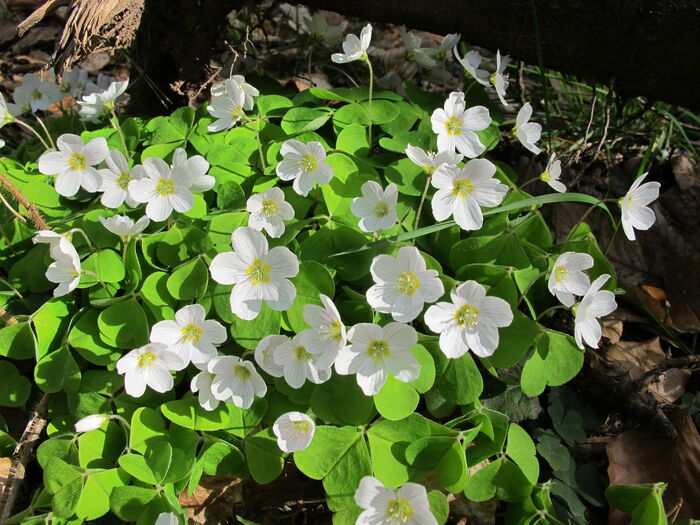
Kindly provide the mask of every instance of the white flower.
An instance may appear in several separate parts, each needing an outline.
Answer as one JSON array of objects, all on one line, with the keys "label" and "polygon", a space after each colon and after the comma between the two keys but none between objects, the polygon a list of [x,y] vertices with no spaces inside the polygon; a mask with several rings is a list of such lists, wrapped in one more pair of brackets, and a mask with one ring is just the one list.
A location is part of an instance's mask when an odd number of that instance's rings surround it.
[{"label": "white flower", "polygon": [[448,358],[459,358],[470,349],[479,357],[487,357],[493,354],[498,345],[499,339],[498,328],[508,326],[512,323],[513,315],[509,304],[501,298],[486,296],[485,287],[471,280],[462,284],[455,290],[451,292],[452,303],[441,302],[428,308],[425,315],[425,322],[432,331],[440,334],[439,344],[442,351]]},{"label": "white flower", "polygon": [[434,217],[438,221],[442,221],[453,215],[456,223],[464,230],[479,230],[483,223],[483,216],[480,206],[494,207],[498,205],[503,200],[508,188],[497,179],[493,177],[496,171],[496,166],[486,159],[472,159],[462,169],[444,164],[436,170],[431,180],[431,184],[439,190],[434,194],[431,203]]},{"label": "white flower", "polygon": [[55,77],[53,71],[49,71],[49,79],[43,80],[33,73],[25,75],[20,86],[15,89],[14,94],[14,100],[17,105],[22,108],[22,112],[27,111],[35,112],[48,110],[50,105],[58,102],[61,98],[61,94],[55,81]]},{"label": "white flower", "polygon": [[205,367],[206,363],[217,354],[215,346],[225,342],[227,335],[225,327],[215,320],[205,320],[205,308],[198,304],[191,304],[183,307],[175,313],[175,320],[166,320],[158,322],[151,329],[150,338],[151,342],[158,342],[166,344],[170,350],[178,354],[187,365],[191,362],[201,369]]},{"label": "white flower", "polygon": [[509,84],[508,79],[508,75],[504,73],[506,68],[510,62],[510,58],[506,56],[502,58],[500,54],[500,50],[497,50],[496,72],[490,77],[490,80],[493,84],[496,90],[498,96],[501,102],[505,106],[509,106],[505,98],[506,92]]},{"label": "white flower", "polygon": [[573,310],[575,314],[575,325],[574,330],[576,342],[582,350],[584,347],[583,341],[593,348],[597,348],[602,334],[602,330],[598,318],[612,313],[617,307],[614,295],[612,292],[605,290],[600,290],[610,277],[610,274],[603,274],[594,281],[583,297],[580,303],[574,306]]},{"label": "white flower", "polygon": [[128,237],[139,234],[146,229],[150,222],[149,218],[147,216],[143,216],[135,222],[130,217],[123,215],[115,215],[107,218],[100,216],[99,219],[105,229],[121,237]]},{"label": "white flower", "polygon": [[100,428],[104,423],[108,421],[109,417],[103,414],[93,414],[82,418],[74,424],[76,433],[82,433],[92,431]]},{"label": "white flower", "polygon": [[273,356],[275,363],[283,368],[283,375],[286,381],[292,388],[297,389],[301,387],[308,380],[313,383],[320,384],[328,380],[331,374],[330,368],[319,368],[319,362],[321,354],[320,349],[307,345],[306,340],[307,335],[305,330],[291,339],[289,339],[275,348]]},{"label": "white flower", "polygon": [[366,396],[373,396],[380,391],[390,373],[399,381],[408,383],[417,379],[420,373],[421,366],[409,349],[417,343],[417,335],[415,329],[409,325],[395,322],[391,322],[383,327],[375,324],[365,323],[360,323],[352,327],[348,332],[348,338],[352,344],[341,350],[335,362],[336,371],[340,374],[345,375],[355,374],[358,383]]},{"label": "white flower", "polygon": [[437,108],[431,116],[432,130],[438,134],[438,150],[454,152],[456,150],[470,158],[477,157],[485,151],[485,147],[474,132],[485,129],[490,125],[491,119],[488,109],[483,106],[477,106],[465,109],[464,92],[452,92],[442,108]]},{"label": "white flower", "polygon": [[323,307],[312,304],[304,305],[303,315],[305,322],[312,328],[303,332],[305,334],[303,340],[305,346],[310,349],[312,353],[319,355],[317,362],[318,367],[322,369],[331,367],[340,350],[347,345],[347,332],[339,313],[332,300],[324,294],[319,294]]},{"label": "white flower", "polygon": [[425,261],[416,247],[403,246],[399,250],[396,257],[380,254],[373,259],[370,270],[375,283],[367,292],[367,302],[377,311],[383,313],[390,313],[395,321],[407,323],[415,319],[422,310],[424,303],[431,303],[436,301],[444,294],[444,287],[435,269],[427,270]]},{"label": "white flower", "polygon": [[299,266],[297,257],[287,247],[274,247],[268,251],[268,242],[263,234],[249,227],[238,227],[231,235],[233,252],[218,253],[211,262],[210,271],[213,279],[220,284],[235,285],[232,290],[230,299],[232,312],[242,319],[251,320],[257,317],[264,301],[272,310],[285,311],[291,307],[296,297],[296,287],[288,280],[298,274]]},{"label": "white flower", "polygon": [[88,80],[85,90],[86,94],[90,94],[99,93],[107,90],[112,83],[117,82],[116,78],[99,72],[96,83]]},{"label": "white flower", "polygon": [[39,171],[46,175],[57,175],[55,182],[55,189],[60,195],[68,197],[75,195],[81,186],[89,192],[95,192],[100,188],[102,181],[100,173],[93,167],[103,161],[108,156],[108,148],[106,140],[102,137],[94,138],[85,145],[79,136],[71,134],[63,134],[56,141],[59,151],[46,152],[39,157],[38,162]]},{"label": "white flower", "polygon": [[321,143],[314,141],[305,144],[297,140],[291,139],[284,142],[280,150],[284,158],[277,166],[276,172],[280,179],[287,181],[293,179],[293,189],[297,194],[307,196],[316,182],[320,185],[327,184],[333,178],[333,168],[325,161],[326,155],[325,149]]},{"label": "white flower", "polygon": [[266,190],[262,193],[252,195],[248,200],[246,205],[246,209],[250,214],[248,221],[248,225],[256,230],[261,231],[264,229],[270,237],[277,238],[281,236],[285,230],[284,220],[290,220],[294,218],[294,210],[290,203],[285,201],[285,196],[282,190],[276,187],[273,187]]},{"label": "white flower", "polygon": [[102,181],[99,191],[103,192],[101,199],[101,203],[108,208],[117,208],[125,202],[130,207],[134,207],[138,204],[129,193],[129,184],[131,180],[142,178],[146,176],[142,166],[136,166],[130,171],[128,162],[124,155],[118,150],[111,150],[105,159],[108,168],[98,170],[101,177]]},{"label": "white flower", "polygon": [[64,237],[54,232],[46,230],[42,230],[36,234],[32,241],[35,243],[44,243],[49,244],[50,254],[55,261],[49,265],[45,274],[46,278],[51,282],[58,284],[53,293],[54,297],[59,297],[67,294],[74,290],[79,284],[81,275],[81,263],[79,255],[70,241]]},{"label": "white flower", "polygon": [[176,514],[170,512],[168,513],[160,513],[153,525],[179,525],[179,520]]},{"label": "white flower", "polygon": [[60,90],[65,93],[68,93],[77,99],[86,89],[88,82],[88,72],[79,67],[68,71],[64,71],[61,77]]},{"label": "white flower", "polygon": [[571,307],[574,303],[574,295],[583,296],[590,287],[590,280],[587,274],[582,271],[592,267],[594,263],[593,258],[589,255],[584,253],[566,252],[560,255],[554,263],[553,269],[548,281],[548,287],[550,292],[566,307]]},{"label": "white flower", "polygon": [[456,47],[459,42],[461,38],[461,34],[457,33],[445,35],[443,39],[436,49],[436,53],[435,55],[438,60],[441,60],[445,58],[447,51]]},{"label": "white flower", "polygon": [[163,221],[169,217],[173,210],[184,213],[192,209],[195,200],[190,190],[191,180],[185,170],[178,169],[172,170],[163,159],[154,157],[145,159],[143,163],[144,177],[129,181],[128,190],[132,198],[138,202],[147,203],[146,214],[150,219],[157,222]]},{"label": "white flower", "polygon": [[331,56],[331,60],[336,63],[345,63],[357,60],[367,60],[367,50],[370,44],[372,33],[372,28],[371,24],[367,24],[362,30],[359,38],[353,34],[348,34],[342,44],[342,46],[344,53],[335,53]]},{"label": "white flower", "polygon": [[139,397],[143,395],[147,386],[160,393],[165,393],[173,388],[174,383],[171,371],[182,370],[186,365],[175,352],[171,351],[165,344],[154,342],[129,352],[117,361],[116,367],[119,374],[125,375],[124,381],[126,393],[133,397]]},{"label": "white flower", "polygon": [[279,345],[288,341],[289,337],[282,335],[268,335],[259,341],[254,352],[254,357],[256,362],[261,369],[273,377],[283,377],[283,367],[277,364],[274,359],[274,354]]},{"label": "white flower", "polygon": [[90,83],[87,90],[88,94],[82,97],[78,104],[80,106],[79,113],[82,120],[92,122],[98,122],[100,118],[114,111],[117,102],[121,100],[123,94],[128,87],[129,81],[115,81],[110,82],[105,89],[98,91],[94,91],[95,84]]},{"label": "white flower", "polygon": [[415,164],[421,167],[427,175],[432,175],[439,166],[444,163],[451,165],[456,165],[464,159],[464,155],[446,150],[437,153],[431,152],[427,152],[419,147],[409,144],[406,148],[405,152],[409,159]]},{"label": "white flower", "polygon": [[488,71],[479,67],[482,62],[482,57],[477,50],[469,50],[463,58],[459,56],[456,46],[453,51],[459,63],[463,66],[467,73],[479,83],[485,86],[489,86],[489,75]]},{"label": "white flower", "polygon": [[561,161],[556,158],[556,154],[552,153],[545,171],[540,175],[540,179],[548,184],[554,190],[561,193],[566,192],[566,187],[559,179],[561,175]]},{"label": "white flower", "polygon": [[202,155],[195,155],[188,158],[184,148],[177,148],[173,154],[173,162],[172,169],[184,170],[191,181],[190,191],[195,192],[202,192],[207,191],[214,187],[216,180],[213,176],[206,174],[209,168],[209,164]]},{"label": "white flower", "polygon": [[622,216],[622,224],[625,234],[629,240],[634,241],[636,238],[634,229],[647,230],[654,224],[656,218],[654,212],[647,206],[659,197],[660,182],[649,182],[642,184],[648,173],[646,173],[635,180],[625,196],[619,200]]},{"label": "white flower", "polygon": [[357,518],[356,525],[438,525],[437,521],[431,512],[426,490],[424,486],[416,483],[406,483],[397,489],[386,488],[378,479],[370,476],[364,476],[361,481],[354,495],[355,503],[364,510]]},{"label": "white flower", "polygon": [[244,90],[240,88],[235,80],[230,79],[225,82],[225,94],[213,98],[212,102],[207,108],[208,112],[217,119],[212,123],[208,125],[209,132],[216,132],[231,128],[240,120],[244,117],[244,107],[246,104],[246,94]]},{"label": "white flower", "polygon": [[285,413],[278,417],[273,425],[273,432],[277,438],[277,442],[280,449],[285,452],[293,452],[306,449],[310,444],[313,438],[315,430],[315,423],[308,415],[294,411]]},{"label": "white flower", "polygon": [[198,400],[201,407],[208,411],[216,409],[220,402],[214,395],[212,391],[212,382],[216,376],[205,369],[200,371],[197,375],[192,378],[190,385],[191,391],[198,394]]},{"label": "white flower", "polygon": [[15,122],[15,113],[13,112],[14,108],[10,109],[7,103],[2,95],[0,93],[0,127]]},{"label": "white flower", "polygon": [[414,60],[419,65],[426,68],[431,68],[437,66],[437,61],[432,57],[436,54],[436,50],[428,48],[421,48],[422,39],[413,33],[407,32],[405,26],[401,26],[400,31],[404,46],[406,49],[408,60]]},{"label": "white flower", "polygon": [[[234,75],[228,80],[232,80],[238,88],[244,92],[245,96],[245,101],[243,105],[243,110],[252,110],[254,106],[254,97],[259,96],[259,90],[250,84],[245,82],[245,77],[242,75]],[[211,89],[211,93],[213,97],[223,96],[228,94],[228,85],[227,80],[213,85]]]},{"label": "white flower", "polygon": [[542,151],[535,143],[539,140],[541,136],[542,126],[538,123],[532,122],[528,122],[533,112],[532,107],[529,102],[525,102],[519,111],[516,118],[516,124],[514,128],[514,134],[525,148],[537,155]]},{"label": "white flower", "polygon": [[215,398],[221,401],[231,400],[234,405],[243,409],[248,409],[252,404],[255,396],[263,398],[267,391],[267,387],[264,381],[250,361],[243,360],[235,356],[221,356],[210,359],[207,370],[215,376],[211,384],[211,390]]},{"label": "white flower", "polygon": [[362,197],[357,197],[353,199],[350,206],[352,213],[360,219],[359,224],[360,229],[365,232],[374,232],[391,228],[396,222],[397,216],[396,207],[398,196],[398,189],[395,183],[390,183],[386,189],[382,189],[381,185],[374,181],[367,181],[361,187]]},{"label": "white flower", "polygon": [[56,259],[65,256],[72,256],[74,253],[77,258],[77,253],[75,249],[68,238],[60,234],[50,230],[41,230],[36,233],[32,240],[34,244],[47,244],[49,245],[52,258]]},{"label": "white flower", "polygon": [[341,27],[336,25],[329,25],[327,19],[323,14],[317,12],[310,18],[304,16],[304,21],[307,28],[314,38],[328,45],[335,45],[341,40],[343,31]]}]

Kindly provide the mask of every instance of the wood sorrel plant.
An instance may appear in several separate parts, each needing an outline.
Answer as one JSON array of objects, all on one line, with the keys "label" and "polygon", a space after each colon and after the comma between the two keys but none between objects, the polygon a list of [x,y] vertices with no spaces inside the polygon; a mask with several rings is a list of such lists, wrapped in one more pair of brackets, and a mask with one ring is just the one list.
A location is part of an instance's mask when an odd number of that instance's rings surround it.
[{"label": "wood sorrel plant", "polygon": [[[444,98],[406,83],[407,99],[387,90],[313,88],[300,93],[261,94],[239,75],[216,87],[212,104],[197,111],[187,107],[151,120],[117,117],[113,102],[125,86],[103,87],[84,104],[86,119],[112,117],[85,130],[71,114],[50,120],[48,127],[61,152],[44,152],[32,141],[0,160],[6,186],[45,220],[38,234],[20,210],[3,209],[0,258],[6,326],[0,330],[1,406],[22,406],[40,391],[50,395],[47,432],[36,453],[44,478],[27,508],[5,523],[33,523],[51,513],[55,522],[77,523],[107,515],[138,524],[185,522],[178,494],[194,490],[203,475],[230,474],[264,484],[277,479],[286,465],[322,482],[335,524],[384,515],[385,523],[403,523],[416,514],[426,523],[445,523],[448,513],[446,494],[460,492],[476,502],[496,497],[507,503],[509,520],[555,523],[577,513],[573,506],[554,509],[550,493],[560,496],[573,482],[543,480],[537,453],[557,471],[550,449],[562,446],[557,433],[534,439],[513,417],[485,406],[483,373],[503,382],[520,399],[569,382],[583,366],[583,342],[595,346],[600,338],[599,318],[614,310],[615,275],[587,225],[579,224],[562,243],[556,244],[540,208],[559,202],[584,202],[611,212],[597,198],[562,192],[533,198],[521,189],[513,169],[489,158],[500,137],[498,114],[458,92]],[[637,183],[622,204],[626,232],[650,226],[646,205],[658,194],[658,186]],[[570,306],[577,339],[551,325],[550,311]],[[356,38],[357,48],[343,50],[367,61],[367,43]],[[57,177],[74,181],[69,191],[56,192]],[[16,444],[2,432],[1,449],[8,455]]]}]

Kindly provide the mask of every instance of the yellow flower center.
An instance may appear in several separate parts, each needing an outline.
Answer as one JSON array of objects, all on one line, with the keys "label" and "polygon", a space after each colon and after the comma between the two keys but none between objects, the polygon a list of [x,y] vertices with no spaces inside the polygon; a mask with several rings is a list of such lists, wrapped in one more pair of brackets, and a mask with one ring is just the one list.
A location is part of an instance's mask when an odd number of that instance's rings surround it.
[{"label": "yellow flower center", "polygon": [[554,268],[554,272],[555,282],[558,283],[565,279],[567,272],[566,268],[563,266],[558,266]]},{"label": "yellow flower center", "polygon": [[181,329],[181,334],[184,340],[187,341],[197,342],[200,340],[203,330],[199,327],[193,324],[189,324]]},{"label": "yellow flower center", "polygon": [[294,348],[294,354],[296,359],[302,361],[308,361],[312,359],[312,357],[310,353],[302,346],[298,346]]},{"label": "yellow flower center", "polygon": [[307,154],[302,157],[299,162],[299,168],[304,171],[309,172],[313,171],[317,169],[317,160],[314,155]]},{"label": "yellow flower center", "polygon": [[398,276],[397,280],[396,289],[401,293],[408,295],[412,295],[420,286],[420,282],[413,272],[408,272]]},{"label": "yellow flower center", "polygon": [[157,359],[156,355],[152,352],[146,352],[137,356],[137,363],[139,367],[144,367],[151,366]]},{"label": "yellow flower center", "polygon": [[631,194],[620,199],[618,202],[621,209],[627,211],[633,206],[633,198]]},{"label": "yellow flower center", "polygon": [[544,181],[544,182],[548,183],[550,179],[549,171],[546,168],[545,170],[540,176],[540,180]]},{"label": "yellow flower center", "polygon": [[301,421],[295,421],[294,420],[293,425],[295,429],[298,433],[309,433],[311,429],[311,424],[309,421],[303,420]]},{"label": "yellow flower center", "polygon": [[34,89],[32,93],[32,97],[34,100],[38,100],[42,98],[42,94],[40,90],[38,89]]},{"label": "yellow flower center", "polygon": [[396,498],[398,499],[388,501],[386,515],[387,519],[395,523],[404,523],[415,514],[408,500],[401,498]]},{"label": "yellow flower center", "polygon": [[452,195],[456,196],[460,198],[464,198],[474,191],[474,186],[470,179],[460,179],[453,182],[453,186]]},{"label": "yellow flower center", "polygon": [[383,202],[379,201],[381,202],[377,202],[374,209],[374,213],[377,217],[382,218],[388,215],[390,210],[389,206],[387,203]]},{"label": "yellow flower center", "polygon": [[235,106],[231,112],[232,118],[234,120],[240,119],[243,112],[242,108],[239,104],[239,106]]},{"label": "yellow flower center", "polygon": [[251,371],[246,367],[240,364],[235,364],[233,373],[234,377],[244,380],[247,380],[251,375]]},{"label": "yellow flower center", "polygon": [[262,213],[268,217],[272,217],[278,212],[278,207],[274,200],[267,200],[262,202]]},{"label": "yellow flower center", "polygon": [[261,260],[260,259],[256,259],[251,266],[246,269],[245,273],[250,276],[250,280],[253,285],[257,285],[269,282],[270,279],[269,274],[271,270],[270,266]]},{"label": "yellow flower center", "polygon": [[369,342],[366,350],[367,354],[376,361],[379,361],[388,356],[392,354],[391,353],[388,342],[385,340],[373,340]]},{"label": "yellow flower center", "polygon": [[87,166],[87,159],[83,154],[75,153],[68,158],[68,163],[73,171],[85,170]]},{"label": "yellow flower center", "polygon": [[156,191],[162,196],[166,196],[171,194],[175,192],[174,181],[169,179],[160,179],[158,183],[155,187]]},{"label": "yellow flower center", "polygon": [[339,321],[334,321],[330,326],[330,338],[340,342],[342,339],[342,323]]},{"label": "yellow flower center", "polygon": [[122,172],[118,178],[116,179],[116,183],[121,189],[126,190],[130,181],[132,180],[132,177],[126,172]]},{"label": "yellow flower center", "polygon": [[433,166],[423,165],[422,168],[426,174],[430,176],[431,175],[436,171],[437,167],[435,166]]},{"label": "yellow flower center", "polygon": [[8,111],[5,111],[2,121],[2,125],[13,123],[15,120],[14,116]]},{"label": "yellow flower center", "polygon": [[463,122],[455,117],[456,116],[451,116],[444,124],[447,131],[448,135],[460,135],[461,133]]},{"label": "yellow flower center", "polygon": [[470,305],[466,304],[455,311],[454,316],[456,320],[458,326],[466,326],[470,328],[474,327],[478,323],[479,311],[474,307]]},{"label": "yellow flower center", "polygon": [[73,268],[71,272],[72,277],[75,278],[80,276],[80,271],[76,270],[78,269]]}]

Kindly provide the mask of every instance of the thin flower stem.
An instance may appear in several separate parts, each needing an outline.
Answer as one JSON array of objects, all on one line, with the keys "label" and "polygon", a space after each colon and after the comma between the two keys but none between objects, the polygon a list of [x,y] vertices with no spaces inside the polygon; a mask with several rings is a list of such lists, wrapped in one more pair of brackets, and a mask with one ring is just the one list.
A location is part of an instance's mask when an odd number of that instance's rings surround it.
[{"label": "thin flower stem", "polygon": [[[418,228],[420,217],[422,210],[430,185],[431,178],[429,174],[426,173],[426,182],[420,199],[419,204],[414,222],[413,228],[414,230]],[[415,238],[414,243],[415,245]]]},{"label": "thin flower stem", "polygon": [[368,137],[369,149],[371,153],[372,147],[372,109],[373,87],[374,76],[373,72],[373,68],[370,60],[368,56],[365,60],[367,64],[369,71],[369,87],[368,110],[369,124],[368,133]]},{"label": "thin flower stem", "polygon": [[51,148],[41,135],[31,126],[27,123],[21,120],[16,118],[14,122],[23,127],[37,137],[38,139],[46,150],[50,150]]},{"label": "thin flower stem", "polygon": [[565,306],[561,305],[557,305],[546,309],[537,316],[535,320],[537,323],[543,317],[548,314],[556,310],[563,309],[567,309]]},{"label": "thin flower stem", "polygon": [[586,211],[575,225],[571,229],[567,235],[564,242],[568,242],[573,234],[578,228],[593,211],[595,209],[604,203],[609,202],[617,202],[619,199],[602,199],[597,202],[591,205]]},{"label": "thin flower stem", "polygon": [[125,140],[116,112],[114,108],[112,108],[111,111],[112,118],[110,120],[112,125],[116,130],[119,135],[124,152],[126,158],[128,163],[131,163],[131,159]]},{"label": "thin flower stem", "polygon": [[258,112],[258,120],[256,123],[255,130],[257,142],[258,150],[261,166],[262,171],[266,170],[266,165],[264,156],[262,146],[260,139],[260,135],[259,124],[261,121],[261,116]]},{"label": "thin flower stem", "polygon": [[79,228],[74,228],[65,233],[68,235],[72,235],[74,233],[80,233],[85,240],[90,250],[94,252],[96,250],[85,231]]},{"label": "thin flower stem", "polygon": [[533,182],[535,182],[541,180],[539,176],[532,178],[527,181],[517,188],[521,190]]},{"label": "thin flower stem", "polygon": [[0,199],[10,213],[23,222],[27,221],[28,220],[17,211],[16,211],[6,199],[4,195],[0,191]]},{"label": "thin flower stem", "polygon": [[52,148],[56,148],[52,138],[50,133],[47,128],[42,119],[35,115],[35,117],[37,121],[40,126],[44,131]]},{"label": "thin flower stem", "polygon": [[534,285],[541,277],[545,276],[549,271],[545,270],[541,272],[535,277],[531,280],[523,291],[522,290],[521,296],[515,308],[518,309],[519,307],[526,298],[526,295]]}]

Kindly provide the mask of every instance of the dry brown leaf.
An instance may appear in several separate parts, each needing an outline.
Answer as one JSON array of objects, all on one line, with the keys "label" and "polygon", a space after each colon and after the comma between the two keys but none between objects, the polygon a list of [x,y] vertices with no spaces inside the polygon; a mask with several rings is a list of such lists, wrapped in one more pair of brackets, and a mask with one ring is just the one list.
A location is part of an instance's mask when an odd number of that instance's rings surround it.
[{"label": "dry brown leaf", "polygon": [[183,491],[179,496],[179,502],[187,511],[189,520],[195,523],[226,523],[231,514],[234,504],[242,502],[242,479],[231,476],[215,476],[203,475],[198,486],[191,495]]},{"label": "dry brown leaf", "polygon": [[648,285],[645,285],[641,287],[654,299],[658,301],[663,302],[667,301],[667,297],[666,293],[663,289]]},{"label": "dry brown leaf", "polygon": [[700,185],[700,172],[697,164],[689,155],[682,153],[672,159],[672,169],[676,181],[681,190],[685,191],[694,186]]},{"label": "dry brown leaf", "polygon": [[[676,411],[668,415],[677,431],[678,437],[673,440],[647,430],[635,430],[627,431],[611,440],[606,449],[609,463],[608,474],[611,485],[625,485],[658,482],[662,481],[669,484],[663,498],[666,509],[670,509],[681,503],[678,519],[697,518],[700,514],[700,495],[697,490],[700,485],[700,437],[692,419],[686,411]],[[626,525],[630,523],[630,515],[611,508],[609,525]]]},{"label": "dry brown leaf", "polygon": [[622,321],[618,319],[606,319],[603,321],[602,336],[609,340],[611,344],[615,344],[619,342],[622,336],[624,327]]}]

